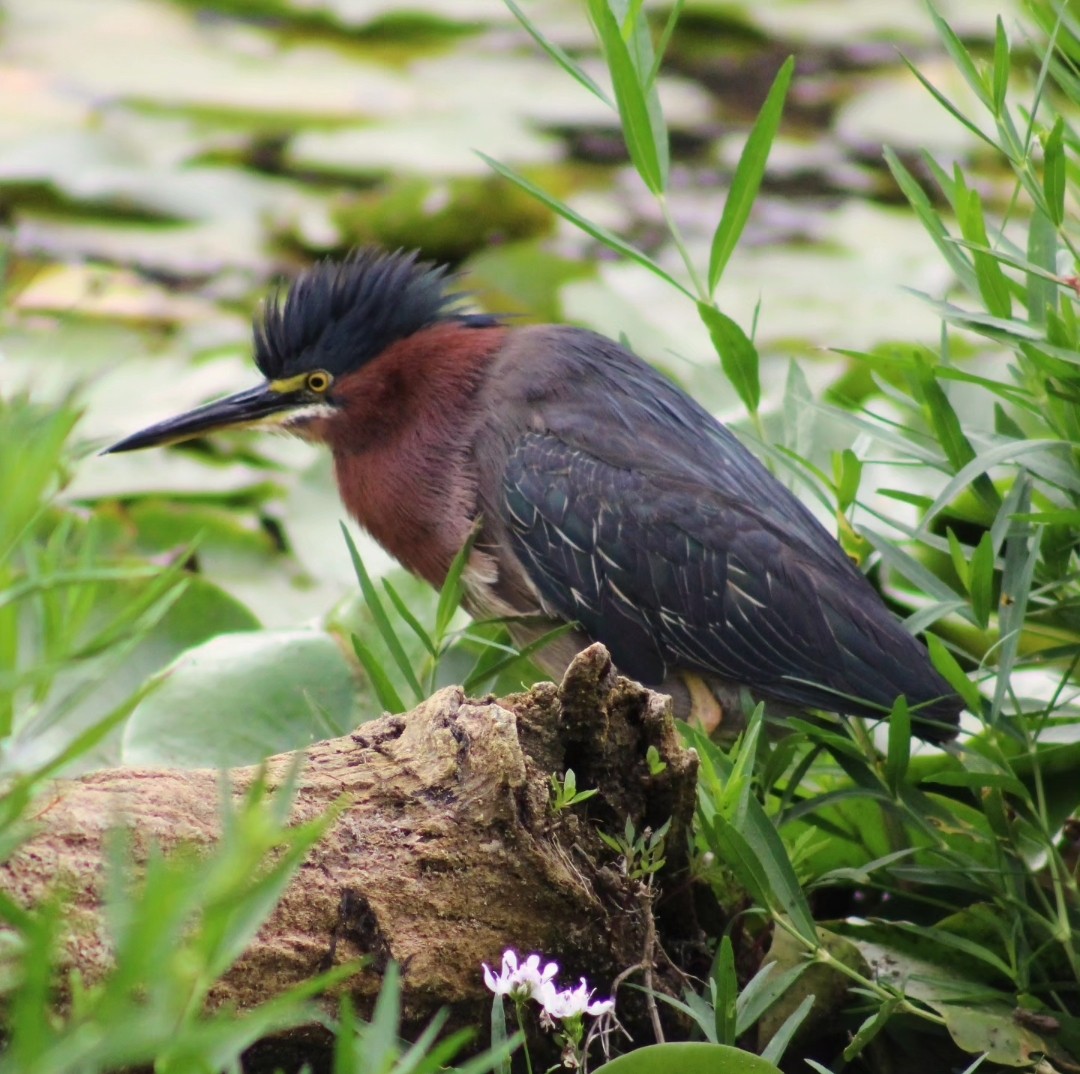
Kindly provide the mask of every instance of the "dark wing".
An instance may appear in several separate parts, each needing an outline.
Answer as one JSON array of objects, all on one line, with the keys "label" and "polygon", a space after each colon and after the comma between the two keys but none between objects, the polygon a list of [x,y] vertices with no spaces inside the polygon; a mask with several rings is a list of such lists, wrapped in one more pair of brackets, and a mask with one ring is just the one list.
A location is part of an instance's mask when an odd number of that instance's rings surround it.
[{"label": "dark wing", "polygon": [[906,684],[890,681],[888,662],[912,659],[917,644],[891,618],[864,579],[837,579],[821,564],[800,559],[799,551],[745,506],[705,495],[699,487],[659,486],[646,475],[613,468],[549,435],[527,434],[510,455],[503,489],[506,518],[516,552],[551,611],[580,623],[587,635],[606,644],[620,669],[646,683],[658,685],[674,667],[704,671],[797,704],[859,712],[888,709]]}]

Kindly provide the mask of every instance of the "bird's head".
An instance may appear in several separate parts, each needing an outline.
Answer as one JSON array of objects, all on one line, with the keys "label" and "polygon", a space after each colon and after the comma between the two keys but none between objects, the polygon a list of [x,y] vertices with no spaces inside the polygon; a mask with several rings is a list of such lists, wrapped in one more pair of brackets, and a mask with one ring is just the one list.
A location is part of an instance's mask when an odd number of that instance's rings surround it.
[{"label": "bird's head", "polygon": [[457,312],[462,295],[448,288],[447,268],[420,261],[415,252],[385,252],[364,248],[341,262],[323,261],[302,272],[286,290],[269,296],[254,320],[254,362],[266,380],[254,387],[149,426],[106,449],[108,454],[180,442],[223,430],[247,427],[282,428],[302,434],[320,418],[333,418],[346,404],[348,395],[340,390],[343,383],[396,343],[441,323],[452,322],[477,328],[498,323],[494,318]]}]

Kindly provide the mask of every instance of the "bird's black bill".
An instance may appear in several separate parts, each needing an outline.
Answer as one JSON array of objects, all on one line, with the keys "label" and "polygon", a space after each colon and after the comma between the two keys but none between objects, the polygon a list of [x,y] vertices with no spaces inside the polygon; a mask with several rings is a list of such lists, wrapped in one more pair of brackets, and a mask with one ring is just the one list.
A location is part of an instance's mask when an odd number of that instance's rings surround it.
[{"label": "bird's black bill", "polygon": [[122,452],[176,443],[213,432],[264,423],[298,408],[297,393],[278,391],[268,382],[259,386],[204,405],[196,409],[150,426],[108,447],[102,454]]}]

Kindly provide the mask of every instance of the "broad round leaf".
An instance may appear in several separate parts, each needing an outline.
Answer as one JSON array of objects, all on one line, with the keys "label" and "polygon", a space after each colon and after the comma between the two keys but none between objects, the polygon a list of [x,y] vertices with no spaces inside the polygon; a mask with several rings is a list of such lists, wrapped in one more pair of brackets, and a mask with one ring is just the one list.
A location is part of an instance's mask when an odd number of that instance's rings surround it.
[{"label": "broad round leaf", "polygon": [[257,631],[222,635],[185,652],[161,675],[161,682],[134,711],[125,730],[121,757],[125,764],[176,767],[226,767],[254,763],[270,755],[307,746],[313,742],[347,732],[356,722],[356,682],[345,658],[330,634],[313,631]]},{"label": "broad round leaf", "polygon": [[671,1074],[677,1070],[680,1074],[780,1074],[779,1068],[759,1056],[730,1046],[706,1043],[665,1043],[642,1048],[617,1058],[599,1068],[596,1074]]}]

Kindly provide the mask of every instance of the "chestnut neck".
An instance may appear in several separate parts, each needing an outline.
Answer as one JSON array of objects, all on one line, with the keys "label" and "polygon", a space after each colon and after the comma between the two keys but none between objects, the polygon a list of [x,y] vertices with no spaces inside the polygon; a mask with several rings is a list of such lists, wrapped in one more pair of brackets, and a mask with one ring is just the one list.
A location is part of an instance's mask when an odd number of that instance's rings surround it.
[{"label": "chestnut neck", "polygon": [[398,342],[358,370],[342,378],[334,390],[335,401],[343,404],[339,414],[320,420],[316,435],[331,447],[341,497],[350,514],[408,569],[440,588],[453,559],[467,537],[476,514],[476,476],[469,452],[480,418],[476,397],[489,363],[504,342],[508,329],[501,326],[478,328],[445,321]]}]

